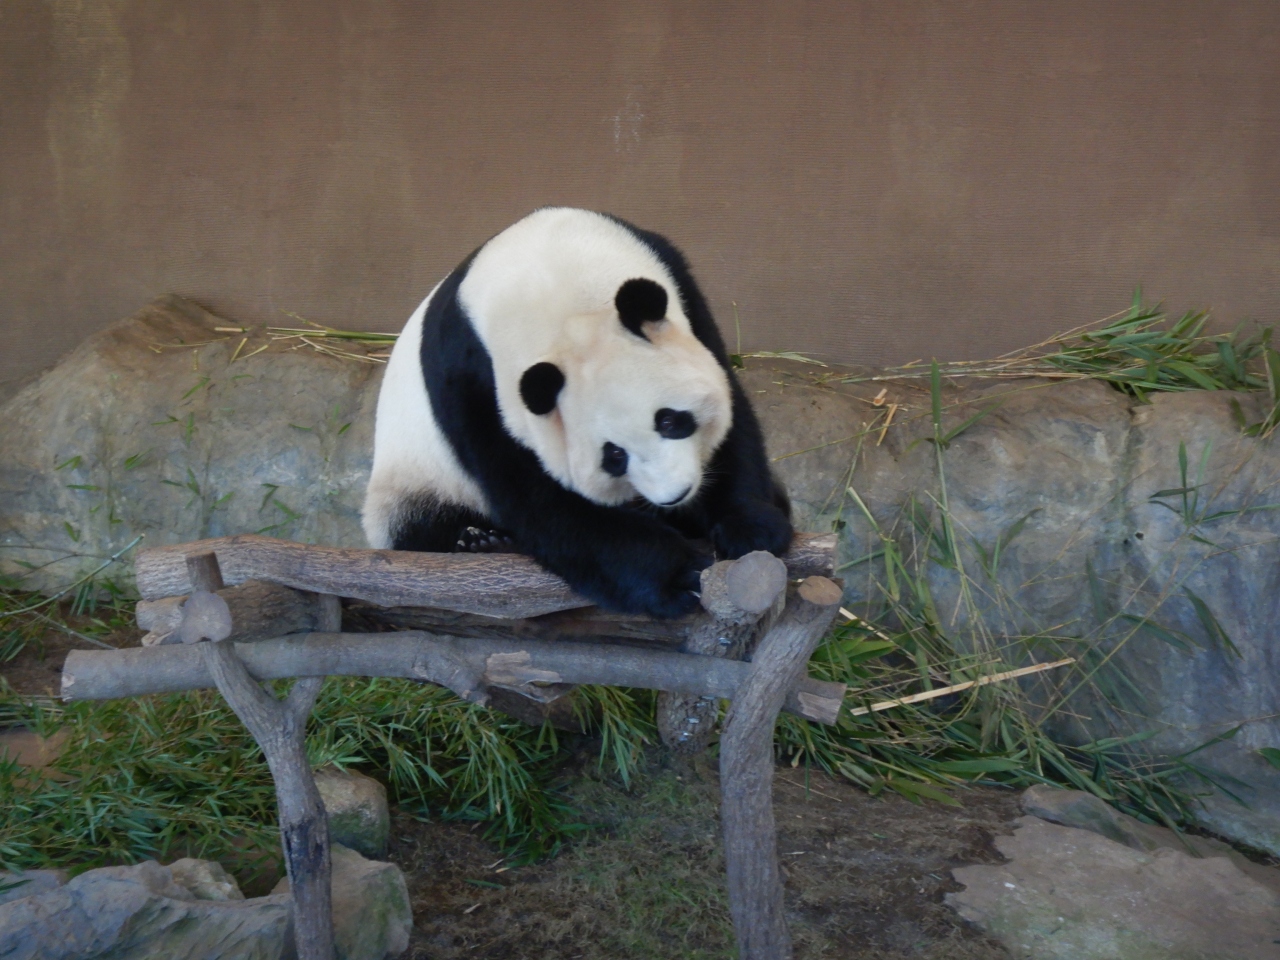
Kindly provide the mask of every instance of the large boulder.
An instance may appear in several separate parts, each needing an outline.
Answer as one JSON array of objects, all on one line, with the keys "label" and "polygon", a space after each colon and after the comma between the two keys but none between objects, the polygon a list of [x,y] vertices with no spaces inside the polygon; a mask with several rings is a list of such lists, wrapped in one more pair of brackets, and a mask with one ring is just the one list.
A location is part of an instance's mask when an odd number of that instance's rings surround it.
[{"label": "large boulder", "polygon": [[[927,381],[890,383],[880,408],[872,404],[884,383],[834,384],[793,369],[746,371],[771,447],[805,524],[812,530],[840,526],[848,601],[878,608],[887,579],[883,561],[855,562],[878,552],[884,535],[905,557],[918,559],[940,627],[959,641],[990,649],[1006,636],[1046,636],[1028,651],[1038,660],[1078,656],[1082,668],[1027,683],[1030,693],[1045,698],[1073,690],[1072,707],[1050,719],[1059,737],[1077,741],[1150,734],[1141,748],[1171,759],[1195,752],[1185,763],[1233,791],[1208,794],[1198,815],[1210,829],[1280,855],[1280,773],[1258,751],[1280,744],[1280,677],[1275,626],[1280,617],[1280,436],[1262,440],[1241,435],[1235,404],[1249,423],[1265,414],[1261,395],[1200,392],[1160,394],[1142,405],[1099,382],[985,381],[944,389],[943,434],[981,410],[987,415],[937,450]],[[938,503],[946,502],[957,547],[953,558],[942,541]],[[896,402],[895,427],[880,435],[876,418]],[[855,489],[877,522],[874,529],[849,493]]]},{"label": "large boulder", "polygon": [[94,569],[141,534],[147,547],[236,532],[261,531],[289,539],[362,547],[359,512],[371,459],[373,412],[381,366],[322,355],[299,341],[275,341],[217,330],[238,327],[178,297],[167,297],[93,336],[0,407],[0,571],[25,576],[24,583],[48,591]]},{"label": "large boulder", "polygon": [[[1079,740],[1153,734],[1141,747],[1172,759],[1212,742],[1187,760],[1212,777],[1239,780],[1232,788],[1243,804],[1216,793],[1200,814],[1210,828],[1280,855],[1280,774],[1258,751],[1280,744],[1275,625],[1280,616],[1280,440],[1242,437],[1233,405],[1251,422],[1262,418],[1261,395],[1198,392],[1156,395],[1143,405],[1095,381],[979,380],[943,387],[943,435],[979,411],[986,415],[937,449],[927,379],[841,383],[830,370],[797,364],[749,362],[741,377],[762,421],[776,468],[791,492],[800,528],[839,529],[848,603],[875,612],[888,581],[881,552],[887,543],[919,567],[940,628],[964,644],[1009,661],[1076,656],[1082,665],[1024,681],[1028,693],[1045,698],[1073,690],[1072,708],[1051,718],[1060,737]],[[30,586],[50,591],[95,568],[142,533],[150,546],[248,530],[337,545],[363,545],[357,517],[371,454],[373,416],[381,366],[320,353],[296,341],[274,342],[215,329],[235,326],[177,298],[165,298],[92,338],[0,406],[0,571],[22,576]],[[936,539],[941,502],[948,507],[953,537]],[[1001,649],[1007,636],[1039,636],[1036,642]],[[874,529],[849,491],[852,487],[876,521]],[[109,572],[128,579],[128,557]]]},{"label": "large boulder", "polygon": [[386,789],[382,783],[355,770],[342,770],[329,766],[314,771],[315,780],[326,814],[330,839],[367,857],[380,858],[386,855],[390,832],[390,815]]},{"label": "large boulder", "polygon": [[[295,955],[289,882],[283,879],[270,896],[245,899],[235,882],[216,862],[187,858],[164,867],[151,860],[135,865],[92,869],[67,882],[59,871],[29,871],[22,875],[0,873],[0,887],[25,879],[24,895],[0,901],[0,956],[9,960],[133,960],[137,958],[181,958],[185,960],[284,960]],[[405,879],[396,865],[368,860],[335,842],[331,849],[334,938],[337,960],[383,960],[400,956],[407,948],[413,926]]]},{"label": "large boulder", "polygon": [[1022,808],[1028,815],[1053,823],[1090,831],[1134,850],[1150,853],[1163,849],[1185,853],[1194,858],[1226,858],[1247,876],[1280,894],[1280,868],[1264,865],[1248,858],[1228,844],[1211,837],[1175,832],[1168,828],[1142,822],[1117,810],[1093,794],[1043,785],[1037,785],[1025,790],[1022,799]]},{"label": "large boulder", "polygon": [[1200,858],[1166,847],[1143,853],[1086,830],[1055,825],[1032,817],[1022,817],[1013,835],[995,838],[996,847],[1008,859],[1005,864],[968,866],[952,871],[965,890],[947,894],[947,902],[963,916],[1006,944],[1014,955],[1032,960],[1267,960],[1275,956],[1280,933],[1280,893],[1244,873],[1227,857]]},{"label": "large boulder", "polygon": [[[336,960],[381,960],[398,957],[407,949],[413,926],[410,900],[405,879],[399,867],[391,863],[366,859],[355,851],[335,842],[331,847],[332,879],[332,911]],[[273,890],[273,895],[288,894],[290,881],[284,877]]]},{"label": "large boulder", "polygon": [[10,960],[80,960],[84,958],[181,957],[190,960],[279,960],[292,950],[291,902],[287,894],[253,899],[205,900],[177,882],[169,868],[147,861],[133,866],[101,868],[79,875],[64,886],[0,904],[0,956]]}]

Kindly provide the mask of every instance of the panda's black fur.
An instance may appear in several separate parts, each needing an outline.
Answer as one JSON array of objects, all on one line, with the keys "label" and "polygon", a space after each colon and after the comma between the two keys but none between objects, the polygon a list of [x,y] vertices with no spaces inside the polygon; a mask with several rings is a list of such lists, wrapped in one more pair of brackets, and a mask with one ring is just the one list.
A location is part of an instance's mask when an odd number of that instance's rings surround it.
[{"label": "panda's black fur", "polygon": [[[693,503],[665,511],[646,503],[607,507],[566,488],[545,470],[537,455],[505,429],[497,397],[493,362],[457,295],[479,250],[462,262],[435,290],[423,316],[420,362],[432,412],[463,470],[484,493],[490,515],[427,493],[408,499],[399,507],[390,545],[400,550],[445,551],[510,543],[516,551],[530,555],[590,600],[612,609],[669,618],[690,612],[696,605],[700,571],[717,558],[734,558],[760,548],[779,554],[787,550],[792,534],[787,496],[770,471],[758,421],[734,373],[716,324],[682,254],[666,238],[611,217],[652,251],[671,275],[694,336],[711,353],[729,381],[732,423],[707,466],[705,482]],[[620,321],[638,336],[655,307],[651,290],[642,285],[619,291],[616,301]],[[555,400],[557,367],[546,363],[554,372],[528,370],[521,382],[521,397],[533,412]]]}]

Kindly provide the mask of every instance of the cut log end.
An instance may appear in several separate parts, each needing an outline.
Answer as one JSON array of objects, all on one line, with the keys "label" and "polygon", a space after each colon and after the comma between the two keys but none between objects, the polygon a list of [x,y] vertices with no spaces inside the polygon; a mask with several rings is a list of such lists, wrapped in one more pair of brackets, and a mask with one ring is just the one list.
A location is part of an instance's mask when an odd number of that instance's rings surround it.
[{"label": "cut log end", "polygon": [[800,585],[799,594],[802,599],[817,606],[824,607],[831,606],[839,603],[842,597],[842,589],[830,579],[820,576],[811,576]]},{"label": "cut log end", "polygon": [[728,598],[739,608],[751,614],[762,613],[770,608],[780,593],[786,587],[787,569],[782,560],[765,551],[756,551],[740,558],[730,567],[725,576]]},{"label": "cut log end", "polygon": [[233,625],[230,610],[225,600],[215,593],[200,590],[192,594],[183,606],[183,616],[181,625],[178,629],[178,637],[184,643],[194,643],[204,640],[219,642],[231,636]]}]

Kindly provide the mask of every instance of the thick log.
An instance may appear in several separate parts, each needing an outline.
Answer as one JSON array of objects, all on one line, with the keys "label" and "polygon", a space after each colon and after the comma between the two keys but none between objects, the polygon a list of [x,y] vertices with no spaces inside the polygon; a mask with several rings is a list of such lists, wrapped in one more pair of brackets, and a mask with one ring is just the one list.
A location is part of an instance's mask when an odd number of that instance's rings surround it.
[{"label": "thick log", "polygon": [[[237,642],[249,642],[320,629],[330,616],[337,598],[293,589],[282,585],[258,580],[249,580],[235,586],[225,587],[216,592],[227,604],[235,628],[227,639]],[[183,622],[185,595],[155,600],[142,600],[137,605],[136,616],[139,627],[148,632],[141,642],[145,646],[177,641],[176,635]]]},{"label": "thick log", "polygon": [[687,617],[669,620],[657,620],[641,615],[618,613],[593,607],[557,612],[531,618],[512,619],[424,607],[382,607],[362,601],[350,601],[344,604],[343,617],[344,630],[351,632],[381,632],[389,630],[416,630],[467,637],[493,637],[576,641],[580,640],[667,649],[678,649],[693,622],[708,615],[701,611]]},{"label": "thick log", "polygon": [[213,551],[218,554],[224,579],[233,585],[251,579],[265,580],[308,591],[360,599],[385,606],[431,606],[501,617],[526,617],[589,605],[562,581],[527,558],[512,554],[444,554],[337,548],[308,545],[256,535],[242,535],[140,551],[135,564],[136,581],[143,599],[156,599],[191,592],[185,566],[186,556]]},{"label": "thick log", "polygon": [[224,586],[215,553],[188,556],[186,563],[193,588],[179,632],[184,643],[193,644],[205,669],[229,705],[251,733],[267,761],[275,784],[282,845],[293,904],[293,942],[298,960],[335,960],[332,920],[330,848],[327,819],[306,753],[305,726],[325,678],[311,675],[298,680],[282,702],[271,695],[251,676],[237,655],[235,644],[225,640],[234,629],[226,602],[215,592]]},{"label": "thick log", "polygon": [[807,578],[773,627],[762,637],[749,666],[749,672],[729,710],[720,742],[722,824],[730,906],[741,960],[789,960],[792,947],[783,912],[783,888],[777,858],[776,826],[772,808],[773,736],[778,712],[838,609],[842,589],[824,577]]},{"label": "thick log", "polygon": [[[781,560],[760,550],[735,561],[718,563],[703,572],[701,579],[701,603],[705,612],[690,622],[680,647],[681,652],[736,660],[741,658],[760,628],[771,620],[768,614],[780,611],[787,584],[787,571]],[[720,701],[712,696],[691,697],[663,692],[657,700],[656,723],[663,743],[677,755],[694,756],[704,751],[713,739]]]},{"label": "thick log", "polygon": [[[443,685],[466,699],[483,702],[489,684],[519,687],[529,684],[602,684],[663,690],[696,696],[732,698],[751,668],[748,663],[663,651],[589,643],[449,637],[415,630],[380,634],[313,633],[233,646],[252,676],[260,680],[323,675],[414,678]],[[62,672],[62,697],[66,700],[100,700],[212,687],[213,679],[191,645],[171,645],[106,651],[71,651]],[[835,723],[846,686],[803,676],[787,693],[786,710],[822,723]]]},{"label": "thick log", "polygon": [[[252,579],[265,580],[307,591],[363,600],[383,606],[433,607],[503,618],[526,618],[590,605],[559,578],[542,569],[533,559],[515,554],[442,554],[321,547],[247,534],[140,551],[134,566],[141,597],[150,601],[192,592],[185,564],[186,557],[216,551],[225,581],[234,585]],[[790,577],[830,572],[834,563],[835,535],[799,535],[786,559]]]}]

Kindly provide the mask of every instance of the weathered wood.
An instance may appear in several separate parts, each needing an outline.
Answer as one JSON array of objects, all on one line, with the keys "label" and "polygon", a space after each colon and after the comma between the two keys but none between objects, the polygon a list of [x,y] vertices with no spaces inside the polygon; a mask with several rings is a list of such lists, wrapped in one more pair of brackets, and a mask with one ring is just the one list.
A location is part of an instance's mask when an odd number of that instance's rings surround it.
[{"label": "weathered wood", "polygon": [[729,709],[720,742],[722,824],[730,906],[741,960],[788,960],[792,947],[783,912],[783,887],[778,865],[776,831],[771,792],[774,762],[773,737],[778,712],[838,609],[842,590],[824,577],[807,578],[773,627],[760,640],[747,675]]},{"label": "weathered wood", "polygon": [[[450,637],[415,630],[380,634],[313,633],[233,646],[250,673],[259,680],[318,675],[412,678],[437,683],[472,701],[483,701],[487,685],[494,683],[517,687],[532,683],[602,684],[664,690],[696,696],[732,698],[751,667],[746,663],[665,651],[590,643]],[[99,700],[211,687],[214,681],[193,649],[185,644],[103,651],[71,651],[62,672],[62,697],[66,700]],[[802,676],[788,693],[786,710],[823,723],[834,723],[844,696],[845,685]],[[490,671],[489,657],[497,655]]]},{"label": "weathered wood", "polygon": [[[193,643],[202,665],[232,709],[250,731],[268,763],[276,789],[279,827],[294,909],[292,929],[298,960],[335,960],[332,922],[330,850],[327,819],[306,753],[304,728],[325,678],[311,675],[299,679],[283,702],[266,692],[240,661],[234,644],[224,640],[233,630],[226,602],[215,593],[223,584],[215,553],[189,555],[186,561],[193,590],[180,631],[184,643]],[[332,623],[332,605],[326,605],[328,625]]]},{"label": "weathered wood", "polygon": [[[383,606],[435,607],[502,618],[525,618],[588,606],[588,602],[530,558],[515,554],[443,554],[335,548],[307,545],[255,535],[241,535],[140,551],[134,565],[139,592],[148,601],[192,592],[184,560],[188,555],[217,552],[224,579],[233,585],[252,579],[272,581],[302,590],[363,600]],[[831,571],[835,543],[833,535],[799,535],[785,561],[791,577]]]},{"label": "weathered wood", "polygon": [[267,580],[302,590],[361,599],[387,606],[432,606],[502,617],[526,617],[588,605],[562,581],[527,558],[511,554],[444,554],[337,548],[308,545],[256,535],[242,535],[140,551],[134,566],[140,594],[148,600],[190,592],[190,582],[185,570],[185,557],[190,554],[217,551],[225,580],[234,584],[250,579]]},{"label": "weathered wood", "polygon": [[[717,563],[702,573],[701,603],[705,611],[702,616],[689,619],[680,652],[738,660],[756,636],[761,626],[784,598],[788,572],[780,559],[760,550],[735,561]],[[691,697],[664,692],[657,697],[656,724],[663,743],[676,755],[693,756],[702,753],[712,741],[720,701],[714,696]]]},{"label": "weathered wood", "polygon": [[[337,598],[325,599],[326,595],[317,594],[259,580],[249,580],[240,584],[215,591],[227,604],[234,626],[234,632],[227,638],[236,642],[251,642],[301,632],[324,629],[321,624],[328,608]],[[136,616],[139,627],[148,632],[141,642],[145,646],[176,641],[176,634],[183,621],[182,605],[187,597],[179,596],[137,603]]]},{"label": "weathered wood", "polygon": [[379,632],[389,630],[419,630],[465,637],[520,638],[573,641],[577,640],[678,649],[694,619],[709,616],[701,611],[688,617],[669,620],[654,620],[645,616],[612,612],[594,606],[573,610],[556,612],[532,618],[511,619],[423,607],[382,607],[359,600],[344,604],[344,625],[347,632]]}]

